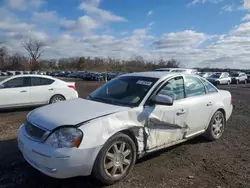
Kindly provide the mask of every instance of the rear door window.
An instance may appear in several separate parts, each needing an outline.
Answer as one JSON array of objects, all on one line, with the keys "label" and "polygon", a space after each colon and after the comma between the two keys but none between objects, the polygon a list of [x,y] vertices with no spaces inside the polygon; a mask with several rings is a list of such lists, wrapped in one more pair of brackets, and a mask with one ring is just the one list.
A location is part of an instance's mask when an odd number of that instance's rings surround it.
[{"label": "rear door window", "polygon": [[31,80],[32,86],[40,86],[49,85],[53,83],[54,81],[55,80],[45,78],[35,77],[31,77]]}]

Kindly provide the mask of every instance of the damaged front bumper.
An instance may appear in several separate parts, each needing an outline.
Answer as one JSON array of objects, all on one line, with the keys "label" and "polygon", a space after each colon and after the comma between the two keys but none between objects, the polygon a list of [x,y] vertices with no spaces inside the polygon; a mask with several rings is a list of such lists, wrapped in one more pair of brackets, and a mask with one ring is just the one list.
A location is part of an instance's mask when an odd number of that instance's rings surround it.
[{"label": "damaged front bumper", "polygon": [[93,165],[96,157],[101,147],[91,148],[87,149],[73,148],[64,148],[56,149],[58,148],[53,148],[43,143],[36,142],[29,139],[24,135],[24,126],[21,126],[18,131],[18,146],[22,153],[26,161],[35,168],[45,174],[52,177],[57,178],[68,178],[78,176],[87,176],[91,174]]}]

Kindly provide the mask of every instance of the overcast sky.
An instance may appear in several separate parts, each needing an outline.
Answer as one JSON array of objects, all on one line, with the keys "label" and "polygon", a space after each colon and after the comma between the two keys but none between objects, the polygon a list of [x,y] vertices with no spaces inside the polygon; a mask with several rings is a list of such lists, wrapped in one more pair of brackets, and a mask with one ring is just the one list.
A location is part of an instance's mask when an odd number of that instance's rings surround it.
[{"label": "overcast sky", "polygon": [[145,59],[154,60],[161,58],[168,59],[174,58],[178,60],[187,67],[200,66],[242,68],[250,68],[250,0],[0,0],[0,42],[8,47],[11,52],[18,52],[28,55],[21,46],[21,42],[30,38],[45,41],[45,45],[43,58],[56,58],[76,56],[84,56],[113,57],[127,59],[137,55],[143,56]]}]

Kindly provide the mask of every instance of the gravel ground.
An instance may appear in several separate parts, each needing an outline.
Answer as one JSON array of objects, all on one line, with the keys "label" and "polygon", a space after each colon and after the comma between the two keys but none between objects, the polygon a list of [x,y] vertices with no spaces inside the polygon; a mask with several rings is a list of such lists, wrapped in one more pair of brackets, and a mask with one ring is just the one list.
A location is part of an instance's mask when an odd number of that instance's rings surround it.
[{"label": "gravel ground", "polygon": [[[146,188],[157,187],[172,188],[188,188],[192,187],[207,188],[225,188],[229,187],[236,188],[250,188],[250,120],[249,116],[250,112],[250,84],[246,85],[239,85],[223,86],[220,88],[230,90],[233,96],[234,109],[233,114],[228,123],[227,128],[222,138],[215,142],[208,142],[201,137],[193,139],[187,142],[177,146],[154,153],[138,161],[131,175],[124,181],[109,187],[116,188],[135,188],[139,187]],[[19,126],[24,120],[26,115],[32,108],[7,111],[0,111],[0,188],[14,188],[18,187],[37,188],[59,188],[102,187],[89,177],[81,177],[63,180],[59,180],[48,177],[40,173],[25,162],[17,147],[16,137],[16,133]],[[80,96],[84,96],[97,87],[101,83],[93,82],[87,82],[77,81],[76,85],[79,92]]]}]

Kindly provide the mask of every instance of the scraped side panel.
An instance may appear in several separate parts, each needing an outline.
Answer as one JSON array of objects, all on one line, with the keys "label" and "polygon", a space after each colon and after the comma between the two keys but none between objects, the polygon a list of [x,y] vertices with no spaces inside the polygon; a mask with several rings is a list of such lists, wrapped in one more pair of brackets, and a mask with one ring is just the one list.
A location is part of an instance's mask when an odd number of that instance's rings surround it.
[{"label": "scraped side panel", "polygon": [[175,113],[179,110],[178,106],[168,106],[158,105],[153,107],[149,107],[146,111],[150,111],[149,117],[146,125],[146,129],[148,133],[148,137],[147,148],[145,149],[152,149],[176,141],[181,140],[187,129],[188,128],[185,123],[186,115],[187,114],[183,114],[183,115],[178,117]]}]

